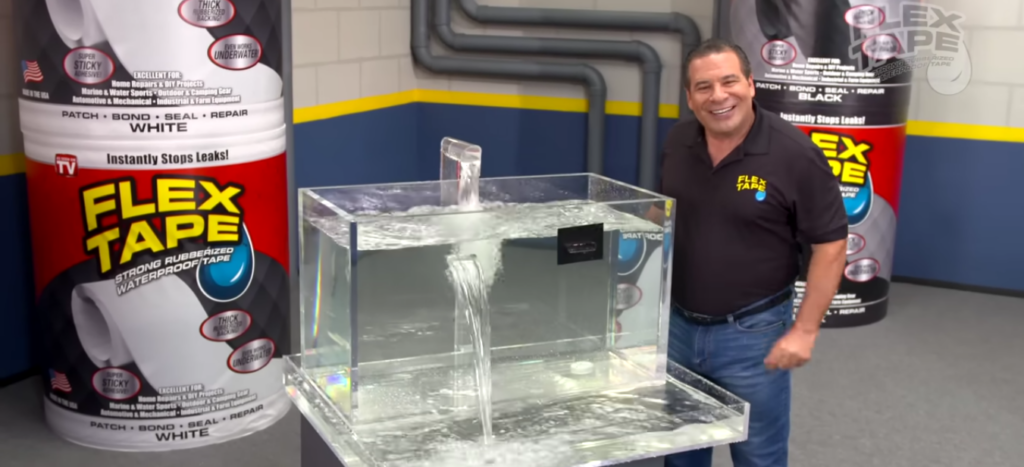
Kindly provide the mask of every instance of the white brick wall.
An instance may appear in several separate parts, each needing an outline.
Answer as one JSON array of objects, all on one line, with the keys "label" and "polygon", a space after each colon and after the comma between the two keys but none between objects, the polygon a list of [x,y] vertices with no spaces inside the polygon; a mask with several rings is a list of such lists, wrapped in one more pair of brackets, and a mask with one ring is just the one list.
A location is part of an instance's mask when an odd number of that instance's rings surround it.
[{"label": "white brick wall", "polygon": [[0,63],[5,64],[0,69],[0,156],[8,154],[18,153],[22,151],[21,136],[18,117],[17,96],[19,92],[20,68],[19,63],[20,59],[15,51],[14,33],[12,22],[12,0],[0,0]]},{"label": "white brick wall", "polygon": [[[473,78],[430,74],[413,63],[409,50],[409,0],[294,0],[295,100],[297,108],[415,89],[430,89],[577,98],[585,98],[582,85],[552,82]],[[939,95],[926,84],[924,72],[918,72],[911,107],[911,119],[919,120],[1024,127],[1024,63],[1016,59],[1016,45],[1024,42],[1024,0],[925,0],[963,15],[966,40],[973,66],[971,85],[962,93],[951,96]],[[677,104],[682,54],[678,35],[670,33],[585,30],[565,28],[536,28],[477,24],[457,11],[453,16],[453,29],[463,33],[592,39],[641,40],[657,49],[663,64],[661,103]],[[695,18],[705,39],[710,36],[714,0],[478,0],[481,4],[497,6],[679,12]],[[603,72],[609,87],[609,100],[639,102],[641,74],[638,64],[616,60],[585,60]],[[502,57],[559,61],[559,58],[512,55]],[[452,53],[435,41],[434,54]]]},{"label": "white brick wall", "polygon": [[[409,0],[293,0],[294,16],[293,34],[295,71],[295,106],[299,108],[414,89],[429,89],[487,93],[536,95],[555,97],[585,98],[583,85],[554,82],[475,78],[432,74],[414,64],[410,55]],[[475,23],[456,10],[453,16],[453,29],[470,34],[480,34],[623,40],[644,40],[658,51],[665,69],[662,77],[661,103],[677,104],[681,57],[680,37],[673,33],[613,31],[515,27]],[[477,0],[483,5],[612,10],[681,12],[694,16],[706,37],[710,35],[713,0]],[[638,63],[615,60],[586,60],[604,73],[609,89],[609,100],[639,102],[641,73]],[[508,55],[504,58],[563,60],[558,58]],[[452,53],[435,41],[434,53],[440,55]]]},{"label": "white brick wall", "polygon": [[961,24],[971,62],[971,82],[963,92],[949,96],[937,93],[928,85],[925,70],[915,72],[914,98],[911,103],[910,116],[912,120],[1018,127],[1024,127],[1024,67],[1017,58],[1019,45],[1024,42],[1024,0],[926,0],[927,3],[961,15],[964,19]]},{"label": "white brick wall", "polygon": [[[293,25],[294,95],[296,108],[307,107],[403,91],[403,67],[411,64],[410,47],[409,2],[402,0],[293,0]],[[418,88],[414,85],[404,89]]]}]

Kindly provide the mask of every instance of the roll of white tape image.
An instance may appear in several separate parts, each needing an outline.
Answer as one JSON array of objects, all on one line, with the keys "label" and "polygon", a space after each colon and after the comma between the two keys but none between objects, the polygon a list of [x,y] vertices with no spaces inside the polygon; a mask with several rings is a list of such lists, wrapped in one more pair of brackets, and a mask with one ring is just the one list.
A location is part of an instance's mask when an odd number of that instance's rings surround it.
[{"label": "roll of white tape image", "polygon": [[[141,371],[141,375],[158,393],[173,392],[178,388],[185,386],[232,393],[249,388],[258,380],[263,388],[272,386],[282,377],[273,371],[262,371],[270,364],[276,349],[273,340],[264,338],[254,340],[245,357],[245,365],[235,364],[229,358],[236,351],[226,343],[210,340],[201,333],[202,325],[209,317],[193,291],[178,276],[168,275],[123,295],[118,295],[113,280],[77,285],[72,296],[72,310],[74,322],[86,353],[100,370],[134,363]],[[108,391],[118,391],[118,387],[93,388],[109,399],[127,398],[135,395]]]},{"label": "roll of white tape image", "polygon": [[272,102],[283,98],[283,49],[281,37],[281,0],[260,0],[203,2],[195,0],[25,0],[17,6],[35,17],[19,28],[19,54],[24,61],[38,67],[38,74],[23,83],[21,97],[35,102],[67,105],[129,108],[246,105]]},{"label": "roll of white tape image", "polygon": [[58,34],[67,46],[72,49],[76,48],[96,45],[106,40],[90,1],[86,0],[46,0],[47,8],[54,26]]},{"label": "roll of white tape image", "polygon": [[54,27],[59,36],[69,48],[76,48],[84,45],[85,16],[81,0],[46,0],[46,4]]}]

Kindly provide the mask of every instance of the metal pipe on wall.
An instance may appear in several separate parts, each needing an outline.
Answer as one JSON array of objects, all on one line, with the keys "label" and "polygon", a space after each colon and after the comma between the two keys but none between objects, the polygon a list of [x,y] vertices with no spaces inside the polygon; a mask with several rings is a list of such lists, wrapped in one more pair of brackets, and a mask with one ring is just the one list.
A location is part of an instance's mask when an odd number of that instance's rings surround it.
[{"label": "metal pipe on wall", "polygon": [[[569,56],[582,56],[626,59],[642,63],[642,110],[639,154],[641,159],[657,159],[657,139],[662,65],[656,50],[645,42],[633,41],[584,40],[481,35],[457,33],[451,27],[452,0],[435,0],[434,20],[435,30],[443,43],[456,50],[465,51],[510,53],[526,53]],[[592,172],[603,174],[604,161],[588,161],[588,167],[601,168]]]},{"label": "metal pipe on wall", "polygon": [[581,82],[586,84],[588,100],[587,171],[599,173],[604,159],[604,142],[605,110],[607,95],[607,87],[603,76],[596,68],[583,64],[557,64],[533,61],[511,60],[472,59],[435,56],[430,52],[429,28],[430,0],[411,0],[412,35],[411,44],[414,60],[432,72],[528,79],[543,79]]},{"label": "metal pipe on wall", "polygon": [[[459,0],[459,5],[471,19],[483,23],[540,26],[556,26],[596,28],[632,29],[678,32],[682,37],[682,53],[684,60],[687,54],[701,42],[701,36],[696,22],[688,16],[678,13],[657,13],[536,8],[500,7],[480,5],[474,0]],[[640,167],[639,184],[642,188],[656,189],[659,164],[657,154],[653,156],[641,154],[639,162]],[[679,109],[681,118],[692,114],[687,105],[685,89],[680,89]]]}]

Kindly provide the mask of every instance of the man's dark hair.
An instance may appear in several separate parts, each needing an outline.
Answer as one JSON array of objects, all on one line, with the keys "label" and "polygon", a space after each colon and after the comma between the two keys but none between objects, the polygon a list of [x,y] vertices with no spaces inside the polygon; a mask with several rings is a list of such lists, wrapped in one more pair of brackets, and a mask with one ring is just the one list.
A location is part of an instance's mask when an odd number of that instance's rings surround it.
[{"label": "man's dark hair", "polygon": [[751,64],[747,56],[741,47],[731,42],[716,38],[705,40],[687,54],[684,63],[682,81],[683,79],[683,89],[688,90],[691,83],[689,74],[691,62],[696,59],[715,54],[733,52],[740,61],[743,78],[749,78],[752,74]]}]

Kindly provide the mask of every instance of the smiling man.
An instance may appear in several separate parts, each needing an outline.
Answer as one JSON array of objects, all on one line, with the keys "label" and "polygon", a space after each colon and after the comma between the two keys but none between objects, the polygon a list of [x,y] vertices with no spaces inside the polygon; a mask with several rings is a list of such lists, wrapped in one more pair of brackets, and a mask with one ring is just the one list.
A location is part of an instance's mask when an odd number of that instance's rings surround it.
[{"label": "smiling man", "polygon": [[[687,59],[683,84],[688,93],[688,105],[697,118],[681,121],[670,131],[665,144],[661,192],[677,200],[672,292],[673,306],[669,349],[670,359],[705,377],[751,404],[748,441],[730,445],[734,467],[787,467],[791,386],[790,371],[809,362],[823,317],[839,285],[845,260],[848,221],[838,183],[821,150],[798,128],[754,103],[755,89],[749,61],[740,47],[718,40],[708,40],[691,52]],[[811,253],[806,290],[795,319],[793,311],[793,291],[802,252]],[[710,449],[670,456],[665,463],[670,467],[711,467]]]}]

